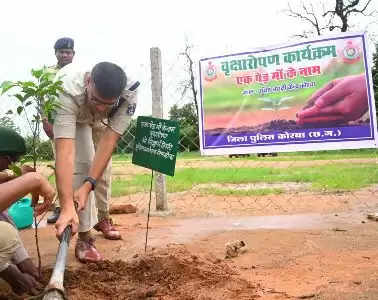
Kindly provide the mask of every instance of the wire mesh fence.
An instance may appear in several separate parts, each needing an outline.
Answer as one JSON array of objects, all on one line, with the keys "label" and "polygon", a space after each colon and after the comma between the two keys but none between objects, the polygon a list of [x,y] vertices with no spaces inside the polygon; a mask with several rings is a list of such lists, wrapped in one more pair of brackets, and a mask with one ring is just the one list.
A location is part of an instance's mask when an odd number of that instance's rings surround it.
[{"label": "wire mesh fence", "polygon": [[[179,151],[176,164],[176,173],[174,177],[167,177],[167,191],[168,207],[172,214],[179,216],[242,216],[257,215],[262,216],[282,214],[334,214],[342,212],[349,213],[366,213],[370,211],[378,211],[378,154],[377,149],[300,152],[213,156],[200,156],[199,151],[198,121],[195,106],[190,97],[184,97],[177,91],[180,80],[173,75],[182,62],[178,59],[173,65],[167,67],[168,72],[164,73],[163,81],[167,83],[163,96],[166,118],[178,120],[180,127]],[[145,213],[150,195],[150,187],[151,171],[132,164],[132,154],[136,130],[136,121],[134,118],[121,138],[113,154],[112,185],[112,203],[125,203],[135,205],[139,213]],[[38,149],[46,160],[38,168],[53,179],[53,171],[46,166],[54,159],[50,140],[44,140]],[[152,207],[156,207],[155,193],[152,193]]]},{"label": "wire mesh fence", "polygon": [[[167,179],[168,205],[173,214],[180,216],[229,216],[293,214],[312,213],[325,213],[369,211],[377,209],[378,176],[377,171],[377,151],[348,151],[338,151],[339,155],[335,153],[304,153],[280,154],[276,157],[266,157],[262,158],[255,155],[241,158],[231,158],[227,156],[215,157],[201,157],[196,153],[183,153],[178,155],[175,177]],[[123,157],[119,156],[114,159],[113,166],[113,202],[125,202],[136,205],[139,211],[145,211],[149,198],[149,185],[150,171],[131,164],[130,156]]]}]

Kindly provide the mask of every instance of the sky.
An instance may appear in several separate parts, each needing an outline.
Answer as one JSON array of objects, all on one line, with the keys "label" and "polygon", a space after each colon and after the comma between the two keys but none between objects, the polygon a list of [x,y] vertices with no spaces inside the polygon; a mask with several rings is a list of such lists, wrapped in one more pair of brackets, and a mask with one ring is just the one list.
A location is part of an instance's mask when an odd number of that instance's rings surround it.
[{"label": "sky", "polygon": [[[178,91],[179,83],[185,78],[184,59],[179,54],[184,50],[186,41],[193,45],[192,56],[197,67],[200,58],[250,51],[254,48],[275,45],[293,40],[292,36],[300,31],[301,26],[298,20],[288,17],[282,10],[287,9],[287,2],[280,0],[254,0],[236,2],[219,0],[201,0],[183,1],[179,0],[151,1],[143,0],[133,1],[111,0],[103,1],[96,0],[88,1],[68,0],[60,1],[32,0],[2,1],[2,14],[0,20],[1,45],[0,66],[0,82],[7,80],[30,80],[30,70],[45,65],[54,65],[56,61],[53,46],[58,38],[68,36],[75,40],[75,63],[88,68],[101,61],[110,61],[116,63],[125,69],[128,76],[141,82],[136,115],[150,115],[151,111],[150,47],[159,47],[162,54],[164,116],[167,117],[169,109],[174,104],[182,104],[188,100],[182,99]],[[0,118],[10,108],[11,104],[9,97],[3,95],[0,99]],[[14,122],[23,128],[23,121],[16,117]],[[378,10],[378,0],[373,0],[371,7]],[[377,24],[369,25],[367,30],[377,30]],[[291,4],[296,7],[298,0],[290,0]],[[360,23],[360,29],[366,28],[366,24]],[[325,0],[333,4],[334,0]]]}]

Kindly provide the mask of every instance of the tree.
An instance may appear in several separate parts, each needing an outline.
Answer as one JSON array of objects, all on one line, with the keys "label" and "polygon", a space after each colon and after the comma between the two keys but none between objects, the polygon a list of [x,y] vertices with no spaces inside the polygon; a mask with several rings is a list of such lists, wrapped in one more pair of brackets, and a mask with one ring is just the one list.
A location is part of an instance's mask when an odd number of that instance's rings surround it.
[{"label": "tree", "polygon": [[[16,88],[17,93],[10,95],[11,99],[17,101],[18,105],[16,111],[18,115],[24,115],[32,135],[32,143],[30,157],[32,160],[35,168],[38,160],[42,159],[42,154],[39,150],[40,143],[42,142],[40,138],[41,128],[41,123],[43,118],[50,117],[59,105],[57,98],[59,92],[63,92],[62,84],[61,80],[53,81],[50,73],[44,68],[36,70],[32,70],[31,73],[34,81],[18,81],[14,82],[10,81],[5,81],[0,85],[1,95]],[[6,114],[14,114],[13,110],[9,110]]]},{"label": "tree", "polygon": [[329,31],[338,30],[342,32],[346,32],[352,27],[352,23],[351,19],[359,15],[371,18],[373,21],[377,14],[377,11],[370,8],[372,0],[334,0],[333,7],[330,1],[316,5],[310,2],[305,4],[302,0],[297,10],[293,9],[289,2],[286,12],[288,16],[298,19],[310,26],[310,29],[304,29],[302,33],[294,35],[296,36],[306,38],[312,35],[321,35]]},{"label": "tree", "polygon": [[[63,92],[62,83],[64,83],[60,80],[53,81],[51,74],[44,68],[36,70],[31,69],[32,81],[5,81],[0,85],[1,95],[11,90],[17,90],[14,94],[10,95],[11,99],[17,101],[18,105],[16,111],[18,115],[23,114],[32,133],[31,150],[30,158],[32,159],[35,168],[38,160],[42,160],[44,153],[42,153],[41,148],[42,142],[40,138],[41,126],[42,119],[51,116],[59,106],[57,98],[59,92]],[[38,266],[39,274],[41,274],[41,259],[38,240],[38,227],[37,218],[34,216],[36,246],[38,257]],[[20,167],[14,165],[12,169],[18,176],[22,173]],[[33,204],[37,202],[39,198],[35,199],[35,194],[32,194],[33,200]],[[13,110],[9,110],[6,114],[13,114]]]},{"label": "tree", "polygon": [[19,127],[15,125],[14,121],[9,117],[8,116],[4,116],[0,118],[0,127],[6,127],[11,129],[17,132],[18,133],[20,133],[20,131]]},{"label": "tree", "polygon": [[169,112],[169,116],[170,120],[178,121],[180,127],[179,146],[179,151],[195,151],[199,149],[198,119],[197,115],[196,110],[193,103],[188,103],[180,108],[176,105],[172,106]]},{"label": "tree", "polygon": [[[49,161],[54,160],[53,146],[50,140],[43,141],[39,140],[37,144],[38,144],[38,148],[36,151],[38,152],[39,160],[47,160]],[[26,155],[24,155],[28,158],[32,158],[33,156],[33,143],[34,139],[32,135],[25,137]]]},{"label": "tree", "polygon": [[191,57],[191,50],[194,47],[187,42],[186,43],[184,52],[180,53],[180,55],[185,57],[186,63],[186,72],[188,77],[186,80],[182,81],[180,85],[182,90],[181,97],[183,98],[187,93],[189,91],[191,92],[191,96],[193,103],[194,103],[197,115],[198,117],[198,108],[197,91],[195,85],[195,80],[193,64],[193,60]]},{"label": "tree", "polygon": [[193,151],[199,149],[198,118],[198,95],[196,87],[195,68],[191,53],[193,46],[187,40],[186,42],[184,51],[180,53],[180,56],[184,57],[185,61],[185,70],[186,78],[178,84],[181,91],[181,99],[188,95],[189,95],[191,102],[180,107],[176,104],[172,106],[169,112],[169,116],[171,120],[175,120],[179,122],[180,128],[179,151]]}]

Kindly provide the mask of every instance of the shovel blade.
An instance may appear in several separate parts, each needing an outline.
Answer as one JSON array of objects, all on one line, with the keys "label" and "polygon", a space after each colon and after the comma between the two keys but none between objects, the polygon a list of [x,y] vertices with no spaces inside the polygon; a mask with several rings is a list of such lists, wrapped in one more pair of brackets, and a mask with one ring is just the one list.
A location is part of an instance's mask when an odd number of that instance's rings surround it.
[{"label": "shovel blade", "polygon": [[43,300],[64,300],[66,299],[62,291],[60,291],[56,289],[53,289],[46,292],[43,298]]}]

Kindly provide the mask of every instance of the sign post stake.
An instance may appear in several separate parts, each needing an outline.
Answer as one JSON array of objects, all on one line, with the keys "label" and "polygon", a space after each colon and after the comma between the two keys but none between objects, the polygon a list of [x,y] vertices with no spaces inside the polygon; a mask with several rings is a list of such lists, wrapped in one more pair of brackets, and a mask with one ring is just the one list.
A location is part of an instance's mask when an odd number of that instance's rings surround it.
[{"label": "sign post stake", "polygon": [[[158,118],[163,118],[163,109],[162,86],[162,73],[161,52],[159,48],[155,47],[150,49],[151,71],[151,78],[152,100],[152,116]],[[167,197],[166,184],[166,180],[165,175],[158,172],[156,172],[155,181],[156,211],[168,211]]]}]

